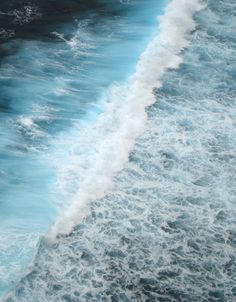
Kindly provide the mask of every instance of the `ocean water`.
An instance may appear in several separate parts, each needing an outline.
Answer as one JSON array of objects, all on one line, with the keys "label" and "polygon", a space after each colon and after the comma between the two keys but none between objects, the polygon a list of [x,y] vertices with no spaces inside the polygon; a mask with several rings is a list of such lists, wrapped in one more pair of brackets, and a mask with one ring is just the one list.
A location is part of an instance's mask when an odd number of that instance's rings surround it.
[{"label": "ocean water", "polygon": [[0,253],[0,291],[3,301],[53,301],[133,301],[190,302],[236,301],[236,194],[235,190],[236,160],[236,67],[235,63],[236,45],[236,4],[230,0],[115,1],[68,2],[36,1],[31,3],[3,1],[0,7],[1,64],[0,69],[1,134]]}]

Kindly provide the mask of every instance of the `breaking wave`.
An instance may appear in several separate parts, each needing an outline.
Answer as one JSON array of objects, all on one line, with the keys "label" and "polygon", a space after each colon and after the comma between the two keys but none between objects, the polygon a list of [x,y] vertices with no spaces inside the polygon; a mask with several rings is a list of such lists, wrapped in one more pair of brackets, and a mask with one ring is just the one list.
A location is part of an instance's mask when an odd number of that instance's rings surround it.
[{"label": "breaking wave", "polygon": [[[35,258],[25,275],[2,300],[9,302],[43,302],[54,301],[81,302],[85,301],[124,302],[136,301],[189,302],[235,301],[236,294],[235,281],[236,276],[235,253],[236,241],[235,218],[235,175],[236,159],[235,154],[236,136],[235,117],[235,14],[235,4],[229,0],[221,1],[209,0],[207,8],[204,1],[173,0],[166,8],[163,16],[159,17],[157,33],[140,58],[133,74],[125,83],[119,81],[124,78],[124,68],[118,82],[114,82],[109,89],[97,89],[100,98],[92,91],[88,110],[84,110],[80,120],[73,113],[76,96],[84,93],[75,85],[67,85],[62,77],[52,84],[50,97],[59,97],[64,106],[69,96],[74,95],[73,102],[68,105],[70,110],[60,111],[60,118],[64,121],[67,112],[73,122],[51,136],[45,154],[49,164],[56,168],[57,185],[53,197],[59,197],[57,206],[61,214],[50,232],[39,241],[33,233],[28,238],[24,255],[29,251],[28,244],[37,251]],[[57,117],[51,106],[38,106],[14,119],[14,126],[31,141],[42,142],[47,130],[45,124],[53,122]],[[59,28],[53,33],[65,47],[84,57],[94,50],[95,40],[86,26],[79,27],[78,33],[72,37]],[[87,89],[100,83],[94,65],[99,56],[93,62],[90,55],[88,60],[94,75],[87,73],[84,80]],[[1,243],[3,252],[9,257],[8,247],[17,251],[6,236]],[[25,241],[25,236],[13,235],[11,240]],[[39,166],[32,157],[32,169],[36,171]],[[48,211],[48,204],[44,205],[43,217]],[[69,79],[79,76],[76,70]],[[5,267],[0,276],[8,273]],[[129,5],[133,1],[121,1]],[[108,64],[109,71],[105,75],[112,75]],[[194,15],[205,6],[206,9]],[[43,197],[39,188],[39,197]],[[45,177],[46,184],[49,178]]]},{"label": "breaking wave", "polygon": [[[121,170],[128,159],[136,138],[142,134],[144,130],[147,117],[145,109],[156,101],[152,90],[161,87],[161,81],[164,74],[167,69],[177,69],[182,62],[181,51],[189,45],[186,34],[195,29],[196,25],[192,15],[204,7],[203,2],[194,0],[189,1],[181,0],[173,0],[166,8],[165,15],[159,18],[159,31],[140,58],[133,76],[129,79],[128,83],[121,85],[116,84],[111,87],[104,100],[105,105],[104,112],[100,115],[95,123],[90,126],[78,131],[81,125],[76,128],[69,135],[69,140],[65,143],[70,147],[71,151],[69,155],[63,154],[63,156],[69,156],[69,158],[61,158],[59,161],[59,182],[67,182],[73,178],[73,195],[66,205],[62,215],[53,227],[50,236],[54,237],[61,234],[68,235],[77,224],[88,214],[90,202],[103,197],[112,189],[114,175]],[[70,163],[69,167],[60,167],[63,160]]]}]

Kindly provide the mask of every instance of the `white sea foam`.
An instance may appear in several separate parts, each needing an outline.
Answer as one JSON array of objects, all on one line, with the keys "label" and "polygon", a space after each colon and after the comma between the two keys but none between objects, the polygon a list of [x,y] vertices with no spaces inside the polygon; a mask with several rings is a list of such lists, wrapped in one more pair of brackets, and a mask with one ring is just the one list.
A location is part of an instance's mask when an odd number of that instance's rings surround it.
[{"label": "white sea foam", "polygon": [[62,33],[56,32],[52,32],[52,34],[58,38],[63,41],[75,52],[77,56],[89,55],[91,50],[94,49],[93,41],[93,37],[92,36],[87,29],[88,27],[89,20],[86,20],[84,21],[77,22],[77,30],[75,34],[71,37],[70,38],[66,37],[67,36]]},{"label": "white sea foam", "polygon": [[153,92],[153,88],[160,88],[162,84],[162,78],[166,70],[170,68],[178,68],[182,61],[181,56],[181,51],[188,46],[187,33],[195,29],[196,25],[193,19],[193,14],[205,7],[203,1],[193,0],[173,0],[166,8],[165,14],[159,18],[159,31],[141,56],[134,74],[126,85],[113,85],[106,96],[106,108],[94,124],[83,128],[76,127],[70,132],[70,137],[67,141],[62,139],[61,144],[70,146],[70,150],[63,153],[58,161],[59,173],[59,181],[63,188],[68,190],[69,183],[73,183],[66,207],[59,219],[53,227],[51,233],[53,239],[59,234],[69,234],[78,223],[85,217],[89,210],[90,202],[103,197],[112,189],[114,175],[120,171],[128,160],[129,154],[137,137],[141,135],[144,130],[147,117],[145,109],[156,101]]},{"label": "white sea foam", "polygon": [[47,137],[48,135],[39,125],[39,123],[44,122],[48,124],[52,122],[53,120],[53,111],[57,111],[52,108],[47,106],[40,106],[36,104],[32,106],[32,110],[31,115],[21,115],[16,119],[14,119],[10,120],[10,123],[15,126],[18,131],[31,138],[31,139],[43,137]]},{"label": "white sea foam", "polygon": [[21,132],[22,132],[29,137],[34,138],[41,137],[45,136],[45,135],[38,125],[35,122],[34,118],[31,116],[21,116],[16,120],[12,121],[13,125]]}]

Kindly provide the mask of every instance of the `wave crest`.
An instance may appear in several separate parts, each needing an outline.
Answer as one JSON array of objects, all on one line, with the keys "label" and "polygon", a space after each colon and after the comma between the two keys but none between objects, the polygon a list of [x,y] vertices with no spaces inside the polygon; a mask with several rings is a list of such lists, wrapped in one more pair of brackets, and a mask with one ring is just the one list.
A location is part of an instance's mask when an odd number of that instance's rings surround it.
[{"label": "wave crest", "polygon": [[[129,154],[132,149],[136,138],[142,134],[144,130],[147,118],[146,107],[152,105],[155,101],[153,90],[161,87],[163,74],[170,68],[177,69],[182,62],[181,51],[189,45],[187,34],[195,29],[196,24],[193,18],[194,13],[204,8],[204,2],[195,0],[174,0],[166,7],[165,14],[159,18],[159,31],[141,56],[138,63],[134,74],[125,85],[113,85],[109,91],[105,99],[105,111],[101,114],[93,125],[84,127],[82,130],[80,125],[74,129],[69,138],[70,148],[69,160],[64,160],[65,164],[60,160],[58,165],[59,171],[59,182],[64,186],[67,182],[72,180],[74,189],[68,202],[62,214],[51,230],[50,238],[54,239],[61,234],[66,235],[72,232],[74,227],[86,216],[89,211],[89,206],[91,201],[104,197],[113,187],[113,177],[120,171],[128,160]],[[68,166],[65,165],[69,162]]]}]

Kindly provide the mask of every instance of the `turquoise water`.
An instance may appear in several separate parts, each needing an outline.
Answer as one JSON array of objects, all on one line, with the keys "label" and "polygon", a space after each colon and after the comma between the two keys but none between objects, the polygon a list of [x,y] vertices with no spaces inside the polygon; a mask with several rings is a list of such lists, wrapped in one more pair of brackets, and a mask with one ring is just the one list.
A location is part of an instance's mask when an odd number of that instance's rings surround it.
[{"label": "turquoise water", "polygon": [[[236,44],[235,35],[235,4],[231,1],[208,1],[208,6],[203,8],[195,1],[171,1],[157,29],[156,15],[163,15],[164,2],[157,4],[153,1],[127,1],[122,4],[123,10],[95,24],[86,19],[68,41],[61,33],[71,33],[72,25],[63,25],[54,35],[59,38],[56,44],[34,41],[25,41],[28,52],[32,48],[32,59],[21,45],[16,54],[5,58],[1,67],[15,74],[10,63],[14,56],[21,72],[26,65],[26,76],[19,82],[11,81],[15,87],[7,92],[17,98],[28,89],[27,97],[14,102],[16,114],[5,124],[3,140],[9,149],[9,141],[16,143],[21,132],[27,152],[15,148],[21,155],[10,155],[9,162],[16,161],[19,185],[15,182],[3,186],[9,211],[4,213],[3,227],[7,228],[11,221],[9,213],[13,213],[12,226],[18,218],[25,229],[17,228],[25,239],[28,230],[28,246],[23,239],[13,240],[22,248],[25,259],[7,254],[2,267],[10,267],[12,275],[4,279],[3,290],[12,289],[2,301],[177,301],[195,302],[236,301],[236,262],[235,179],[236,165],[235,148],[236,144],[235,63]],[[34,51],[39,51],[39,63],[34,60]],[[37,71],[37,82],[32,75]],[[2,157],[6,166],[8,157]],[[17,195],[19,209],[15,208]],[[16,234],[14,229],[7,238]],[[33,95],[41,96],[37,102]],[[42,76],[42,84],[39,80],[38,73]],[[14,254],[14,245],[9,251]]]},{"label": "turquoise water", "polygon": [[[43,36],[35,39],[14,39],[6,42],[1,46],[6,55],[1,60],[0,92],[1,98],[1,187],[0,218],[1,222],[0,269],[0,292],[4,292],[13,287],[16,281],[26,274],[37,250],[40,237],[46,234],[61,212],[67,205],[68,197],[78,184],[73,185],[63,180],[68,176],[63,174],[70,173],[71,147],[72,142],[80,139],[79,128],[81,123],[85,126],[94,122],[99,114],[103,111],[103,99],[109,86],[116,81],[126,81],[127,77],[133,73],[138,58],[157,30],[156,15],[162,13],[164,1],[157,3],[151,0],[147,3],[142,1],[138,3],[105,5],[104,11],[90,9],[86,14],[82,12],[74,13],[73,19],[61,23],[56,26],[56,30],[49,32],[51,41]],[[67,172],[58,171],[58,165]]]}]

